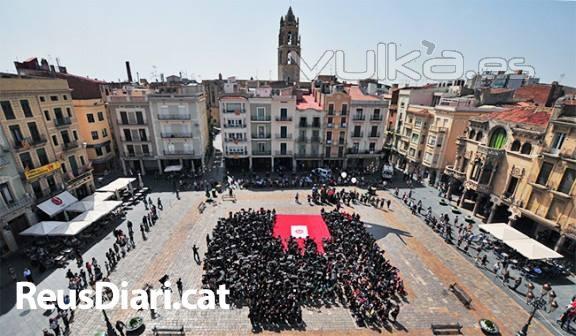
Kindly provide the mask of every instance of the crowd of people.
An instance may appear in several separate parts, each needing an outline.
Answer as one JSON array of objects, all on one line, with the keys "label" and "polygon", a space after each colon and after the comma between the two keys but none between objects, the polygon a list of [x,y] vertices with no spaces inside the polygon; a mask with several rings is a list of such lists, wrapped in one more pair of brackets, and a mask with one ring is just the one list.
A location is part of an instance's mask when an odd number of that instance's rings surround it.
[{"label": "crowd of people", "polygon": [[230,303],[237,307],[249,306],[249,317],[255,331],[265,329],[303,328],[302,306],[316,307],[341,303],[350,309],[360,326],[380,327],[396,320],[405,291],[397,269],[389,264],[373,238],[365,229],[358,215],[349,215],[337,211],[321,212],[332,237],[324,242],[324,254],[319,253],[315,242],[309,238],[304,241],[303,248],[299,248],[297,242],[291,238],[284,248],[280,239],[273,236],[275,210],[243,210],[219,219],[210,240],[204,266],[203,285],[214,290],[220,285],[226,285],[230,291]]}]

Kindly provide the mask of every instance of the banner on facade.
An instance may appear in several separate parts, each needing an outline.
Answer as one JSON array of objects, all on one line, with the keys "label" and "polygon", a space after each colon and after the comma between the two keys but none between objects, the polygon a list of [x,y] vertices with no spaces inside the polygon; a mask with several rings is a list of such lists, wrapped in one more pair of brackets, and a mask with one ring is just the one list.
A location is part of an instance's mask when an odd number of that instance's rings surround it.
[{"label": "banner on facade", "polygon": [[61,163],[58,161],[56,161],[43,166],[25,171],[24,174],[27,180],[33,180],[50,173],[61,168]]}]

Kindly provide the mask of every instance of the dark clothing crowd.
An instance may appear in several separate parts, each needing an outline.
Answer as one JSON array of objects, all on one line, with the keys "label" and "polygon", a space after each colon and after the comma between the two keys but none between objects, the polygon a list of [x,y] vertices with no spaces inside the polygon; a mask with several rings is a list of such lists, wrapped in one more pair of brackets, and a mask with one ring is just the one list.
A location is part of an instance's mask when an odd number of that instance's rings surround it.
[{"label": "dark clothing crowd", "polygon": [[236,307],[249,306],[249,317],[255,331],[266,329],[303,328],[302,307],[319,307],[341,303],[350,309],[359,326],[380,327],[396,321],[405,292],[397,269],[388,262],[372,237],[366,230],[358,215],[351,215],[335,211],[321,213],[331,235],[330,239],[323,241],[325,254],[319,254],[315,241],[307,237],[301,249],[292,237],[284,246],[280,239],[272,236],[276,210],[242,210],[219,220],[210,240],[204,266],[203,285],[215,291],[219,285],[226,285],[230,291],[229,300]]}]

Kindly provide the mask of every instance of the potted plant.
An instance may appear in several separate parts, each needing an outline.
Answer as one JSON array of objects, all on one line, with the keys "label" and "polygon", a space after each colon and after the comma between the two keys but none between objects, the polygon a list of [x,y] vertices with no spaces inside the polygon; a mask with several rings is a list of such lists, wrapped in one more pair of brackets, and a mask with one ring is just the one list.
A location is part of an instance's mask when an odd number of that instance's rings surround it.
[{"label": "potted plant", "polygon": [[448,205],[447,201],[446,200],[442,198],[439,202],[440,204],[440,205],[444,206]]},{"label": "potted plant", "polygon": [[125,323],[126,327],[126,331],[127,333],[136,331],[137,330],[141,328],[144,324],[143,319],[140,317],[132,317]]},{"label": "potted plant", "polygon": [[453,206],[452,208],[452,212],[455,214],[461,214],[461,210],[457,207]]},{"label": "potted plant", "polygon": [[486,319],[480,319],[479,322],[480,327],[483,332],[488,335],[498,335],[499,333],[499,329],[493,321]]}]

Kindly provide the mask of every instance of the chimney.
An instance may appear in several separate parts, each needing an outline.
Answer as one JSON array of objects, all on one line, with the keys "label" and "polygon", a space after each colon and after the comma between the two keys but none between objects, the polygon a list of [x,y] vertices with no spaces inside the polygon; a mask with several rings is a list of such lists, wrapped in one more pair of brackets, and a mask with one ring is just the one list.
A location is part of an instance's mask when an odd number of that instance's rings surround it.
[{"label": "chimney", "polygon": [[125,62],[127,75],[128,79],[128,82],[132,83],[132,81],[133,81],[131,72],[130,65],[129,61],[127,61]]}]

